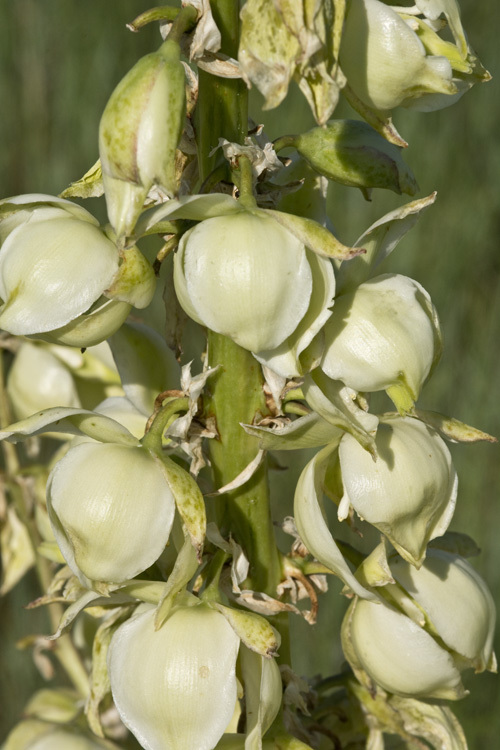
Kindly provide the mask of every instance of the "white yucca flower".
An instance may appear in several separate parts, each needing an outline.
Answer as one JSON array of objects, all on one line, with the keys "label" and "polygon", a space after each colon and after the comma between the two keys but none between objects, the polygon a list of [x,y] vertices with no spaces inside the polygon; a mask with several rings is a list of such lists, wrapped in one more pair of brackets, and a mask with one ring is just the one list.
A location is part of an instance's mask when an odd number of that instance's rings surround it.
[{"label": "white yucca flower", "polygon": [[379,529],[405,559],[414,565],[420,566],[425,557],[427,543],[446,531],[453,515],[457,495],[458,481],[449,450],[439,434],[417,419],[388,416],[380,418],[375,441],[377,456],[376,460],[349,434],[344,435],[337,450],[344,493],[338,509],[339,520],[347,518],[351,506],[359,516]]},{"label": "white yucca flower", "polygon": [[401,412],[409,411],[417,399],[424,383],[441,352],[439,323],[435,309],[428,294],[418,282],[399,274],[386,274],[374,278],[362,284],[353,291],[342,295],[336,299],[333,313],[325,326],[325,350],[321,365],[324,372],[332,379],[339,380],[356,391],[367,392],[386,390]]},{"label": "white yucca flower", "polygon": [[85,585],[92,587],[96,582],[117,583],[133,578],[156,561],[167,544],[175,513],[174,497],[159,462],[144,447],[111,443],[86,442],[71,448],[52,470],[47,485],[47,503],[50,518],[56,540],[69,566]]},{"label": "white yucca flower", "polygon": [[155,607],[144,606],[130,619],[118,628],[112,639],[108,655],[108,668],[114,700],[123,721],[146,750],[185,750],[190,747],[199,750],[212,750],[224,732],[234,713],[237,697],[236,661],[240,644],[240,640],[224,616],[187,593],[184,606],[175,606],[161,628],[155,630]]},{"label": "white yucca flower", "polygon": [[437,549],[430,549],[422,567],[418,570],[402,560],[391,561],[390,570],[397,583],[387,585],[388,600],[376,603],[365,600],[356,601],[347,613],[343,628],[343,643],[345,652],[361,679],[363,672],[387,691],[404,696],[439,699],[458,699],[466,694],[461,681],[460,672],[467,667],[473,667],[478,671],[488,669],[496,672],[496,661],[492,650],[495,625],[495,605],[486,584],[467,561],[453,554]]},{"label": "white yucca flower", "polygon": [[420,38],[397,12],[380,0],[356,0],[349,5],[342,40],[340,61],[349,83],[363,102],[377,110],[388,111],[398,106],[405,106],[426,95],[446,95],[438,100],[437,108],[447,105],[446,99],[459,91],[452,78],[452,66],[445,55],[428,55]]},{"label": "white yucca flower", "polygon": [[86,347],[99,343],[117,330],[127,317],[132,305],[143,307],[148,306],[154,292],[155,280],[151,267],[135,247],[128,249],[121,256],[116,246],[102,231],[97,220],[83,208],[60,198],[36,194],[19,196],[0,202],[0,298],[3,303],[0,308],[0,327],[12,334],[30,336],[73,346]]},{"label": "white yucca flower", "polygon": [[305,247],[303,242],[273,218],[260,211],[242,211],[233,214],[204,220],[184,235],[175,258],[175,286],[180,303],[190,317],[213,330],[229,337],[273,368],[287,376],[297,367],[296,358],[330,315],[328,308],[333,302],[334,282],[332,265],[328,259],[319,257]]}]

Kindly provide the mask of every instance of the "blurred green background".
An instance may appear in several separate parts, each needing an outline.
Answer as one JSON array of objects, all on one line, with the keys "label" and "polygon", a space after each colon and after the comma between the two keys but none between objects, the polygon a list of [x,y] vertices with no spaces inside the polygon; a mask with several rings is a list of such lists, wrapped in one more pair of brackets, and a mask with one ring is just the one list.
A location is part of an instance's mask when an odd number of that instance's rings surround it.
[{"label": "blurred green background", "polygon": [[[494,81],[476,87],[451,108],[428,114],[397,111],[394,122],[409,144],[405,157],[417,176],[423,196],[437,189],[439,197],[397,249],[387,269],[413,276],[429,291],[440,315],[446,346],[440,365],[421,396],[419,406],[453,415],[493,434],[500,435],[500,252],[500,210],[498,200],[500,178],[498,25],[500,21],[500,7],[484,0],[462,0],[463,22],[472,44]],[[97,158],[97,130],[101,111],[115,85],[140,56],[158,46],[158,30],[150,26],[135,36],[124,25],[149,6],[144,0],[0,0],[0,196],[32,192],[58,193],[71,181],[81,176]],[[500,602],[500,495],[499,446],[485,444],[451,447],[460,480],[458,508],[451,529],[469,532],[481,546],[483,554],[474,563],[488,582],[496,601]],[[30,693],[43,682],[34,669],[29,653],[16,651],[13,644],[28,632],[48,633],[43,611],[27,612],[21,608],[37,594],[34,580],[28,577],[0,602],[0,742],[18,718]],[[302,643],[307,640],[312,650],[309,657],[303,645],[295,653],[297,671],[311,675],[339,667],[338,626],[346,602],[338,595],[340,586],[334,581],[323,601],[316,630],[297,620],[293,630]],[[500,690],[497,676],[465,676],[472,695],[452,707],[463,723],[472,750],[500,747]],[[397,196],[376,191],[368,204],[356,190],[331,186],[329,197],[331,218],[343,242],[353,242],[373,221],[405,201]],[[253,94],[253,119],[266,124],[271,139],[286,132],[300,132],[313,124],[306,104],[294,86],[288,100],[273,112],[259,113],[261,98]],[[290,512],[289,497],[285,497],[278,512]],[[342,108],[336,116],[353,116]],[[296,464],[283,454],[282,463]],[[295,472],[290,468],[290,487]]]}]

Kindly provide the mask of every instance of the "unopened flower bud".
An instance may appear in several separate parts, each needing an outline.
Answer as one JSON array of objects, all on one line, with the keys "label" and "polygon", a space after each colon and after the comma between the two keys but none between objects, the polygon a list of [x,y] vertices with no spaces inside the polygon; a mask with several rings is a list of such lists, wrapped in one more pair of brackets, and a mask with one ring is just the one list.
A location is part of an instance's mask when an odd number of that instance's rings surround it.
[{"label": "unopened flower bud", "polygon": [[484,582],[468,562],[459,556],[436,549],[430,549],[422,567],[418,571],[400,558],[390,563],[391,572],[397,583],[387,585],[388,602],[357,601],[346,617],[343,633],[344,648],[354,661],[353,668],[360,668],[387,691],[405,696],[441,699],[457,699],[465,695],[460,676],[462,669],[473,667],[478,671],[486,669],[496,671],[496,662],[492,648],[495,625],[495,608],[492,596]]},{"label": "unopened flower bud", "polygon": [[387,188],[399,194],[404,193],[414,195],[419,188],[411,170],[402,159],[400,148],[390,143],[365,122],[350,120],[335,120],[328,123],[325,128],[317,127],[294,138],[293,146],[319,174],[342,184],[363,189],[378,188]]},{"label": "unopened flower bud", "polygon": [[176,192],[175,163],[175,151],[181,136],[185,114],[185,73],[179,58],[179,47],[174,41],[166,41],[159,51],[142,57],[120,82],[112,94],[102,115],[99,132],[99,147],[108,213],[111,224],[119,237],[131,233],[150,189],[154,184],[159,185],[171,196]]},{"label": "unopened flower bud", "polygon": [[398,106],[404,106],[423,96],[437,94],[452,95],[459,91],[452,80],[452,68],[446,56],[436,55],[427,55],[424,46],[418,36],[395,10],[379,0],[357,0],[349,5],[341,44],[340,57],[341,66],[351,86],[364,103],[380,111],[389,111]]},{"label": "unopened flower bud", "polygon": [[428,294],[418,282],[399,274],[386,274],[374,278],[362,284],[352,292],[340,296],[336,299],[333,313],[325,326],[325,350],[321,367],[330,378],[341,381],[355,390],[363,392],[386,390],[399,410],[404,413],[410,410],[420,394],[421,389],[440,353],[440,332],[437,314]]},{"label": "unopened flower bud", "polygon": [[57,462],[49,477],[47,488],[48,510],[56,540],[69,566],[85,585],[92,587],[92,582],[118,583],[134,577],[154,563],[161,554],[168,540],[175,512],[175,502],[163,472],[156,461],[145,448],[108,443],[86,442],[71,448],[63,458]]},{"label": "unopened flower bud", "polygon": [[[255,353],[274,349],[283,343],[297,328],[308,311],[314,288],[314,271],[304,244],[295,236],[271,217],[262,212],[242,211],[231,215],[208,219],[200,223],[183,236],[176,255],[174,276],[176,292],[182,306],[190,317],[213,330],[229,337],[242,347]],[[318,258],[328,280],[322,278],[322,283],[330,289],[333,284],[333,271],[329,260]],[[332,302],[329,298],[324,305],[325,309]],[[321,312],[315,311],[316,318]]]},{"label": "unopened flower bud", "polygon": [[456,499],[458,481],[447,446],[437,433],[416,419],[390,416],[380,418],[375,441],[377,453],[376,462],[352,435],[345,434],[340,443],[338,451],[344,494],[339,506],[339,520],[346,518],[351,506],[361,518],[375,526],[386,536],[401,555],[413,565],[420,566],[425,558],[427,542],[445,532],[453,515]]},{"label": "unopened flower bud", "polygon": [[28,204],[30,208],[20,208],[0,221],[0,297],[3,301],[0,311],[0,327],[13,334],[39,337],[76,346],[85,347],[101,342],[121,325],[131,308],[129,304],[106,299],[103,295],[119,272],[120,258],[117,248],[102,232],[96,219],[84,209],[64,200],[49,196],[24,195],[2,203]]},{"label": "unopened flower bud", "polygon": [[213,750],[232,718],[237,698],[236,662],[240,641],[224,616],[189,594],[183,606],[174,606],[167,620],[157,631],[154,626],[155,609],[150,607],[141,608],[136,615],[119,627],[113,637],[108,654],[108,668],[114,701],[124,723],[136,737],[141,745],[149,750],[185,750],[190,747],[199,750]]}]

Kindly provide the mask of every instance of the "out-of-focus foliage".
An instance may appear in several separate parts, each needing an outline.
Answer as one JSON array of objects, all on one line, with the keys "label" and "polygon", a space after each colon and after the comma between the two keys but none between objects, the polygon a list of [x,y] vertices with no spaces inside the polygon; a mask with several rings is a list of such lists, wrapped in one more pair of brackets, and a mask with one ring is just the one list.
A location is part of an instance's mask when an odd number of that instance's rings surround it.
[{"label": "out-of-focus foliage", "polygon": [[[498,139],[500,66],[496,49],[500,9],[485,0],[461,0],[463,20],[476,51],[493,75],[493,82],[476,88],[449,110],[426,113],[397,111],[395,126],[411,145],[404,157],[417,176],[422,196],[438,190],[437,207],[431,207],[381,271],[415,276],[429,292],[439,312],[445,343],[443,358],[418,404],[419,408],[440,410],[500,437],[500,348],[500,279],[498,181],[500,170],[500,143]],[[153,24],[134,36],[124,25],[149,6],[144,0],[121,0],[113,3],[100,0],[0,0],[0,181],[2,197],[36,191],[56,194],[84,173],[96,160],[98,123],[105,104],[115,85],[140,56],[156,48],[161,40]],[[500,549],[497,542],[500,519],[499,448],[490,444],[452,446],[460,481],[457,509],[451,528],[466,530],[484,551],[473,563],[486,579],[496,601],[500,601]],[[40,682],[27,652],[15,652],[13,644],[28,632],[48,633],[48,626],[38,612],[25,613],[20,609],[38,593],[28,577],[0,602],[1,657],[0,670],[0,742],[17,719],[27,698]],[[341,659],[337,633],[346,604],[339,595],[340,585],[332,582],[329,594],[322,598],[317,632],[297,617],[292,625],[317,656],[308,665],[300,658],[308,649],[295,654],[297,672],[312,674],[334,668]],[[472,695],[453,707],[465,729],[472,750],[495,746],[500,730],[500,691],[497,677],[487,674],[476,677]],[[375,219],[404,202],[398,196],[375,190],[369,204],[357,190],[331,185],[329,215],[342,241],[350,245]],[[283,124],[290,133],[302,132],[314,125],[306,102],[294,87],[289,98],[275,110],[263,114],[269,137],[283,135]],[[91,199],[85,206],[104,219],[104,200]],[[357,115],[341,104],[334,116],[351,118]],[[290,468],[290,494],[297,478]]]}]

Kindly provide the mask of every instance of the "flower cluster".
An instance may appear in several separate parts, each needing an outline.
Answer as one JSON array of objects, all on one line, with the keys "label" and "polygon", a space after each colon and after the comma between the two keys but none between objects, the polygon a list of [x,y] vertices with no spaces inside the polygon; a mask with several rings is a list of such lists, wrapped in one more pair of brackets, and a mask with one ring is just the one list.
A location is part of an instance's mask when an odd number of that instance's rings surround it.
[{"label": "flower cluster", "polygon": [[[415,196],[419,186],[401,154],[404,143],[389,119],[395,107],[431,109],[448,105],[487,74],[468,45],[455,0],[424,2],[403,9],[378,0],[320,1],[312,18],[306,3],[281,0],[246,0],[237,60],[224,54],[209,1],[186,0],[182,9],[156,8],[138,17],[138,25],[160,18],[166,39],[158,51],[143,57],[117,86],[104,110],[99,131],[100,164],[64,193],[80,197],[104,192],[110,223],[103,227],[83,207],[62,197],[33,194],[0,200],[0,323],[13,356],[5,390],[18,421],[1,431],[0,438],[14,443],[45,435],[61,439],[48,467],[33,469],[33,518],[25,528],[12,506],[8,530],[20,551],[8,568],[10,588],[33,562],[34,551],[61,565],[41,601],[69,603],[52,638],[57,640],[84,609],[94,618],[92,672],[88,675],[75,651],[59,653],[80,694],[67,696],[63,714],[54,710],[63,693],[57,692],[43,706],[51,721],[33,712],[11,735],[5,750],[52,747],[111,748],[130,731],[145,750],[316,748],[325,712],[289,668],[286,639],[277,662],[286,613],[297,612],[313,622],[324,574],[338,575],[352,601],[342,627],[342,642],[366,720],[365,737],[373,748],[384,731],[434,739],[448,714],[436,701],[463,697],[462,670],[495,670],[493,647],[494,605],[486,584],[465,559],[469,538],[448,533],[459,493],[457,476],[446,441],[493,439],[451,418],[417,409],[418,398],[441,355],[441,329],[430,295],[418,282],[398,273],[380,273],[379,266],[434,199],[434,195],[401,205],[370,226],[351,246],[338,240],[326,215],[326,180],[370,193],[377,188]],[[281,102],[294,75],[320,125],[304,134],[280,136],[272,146],[257,127],[234,144],[221,136],[218,151],[203,153],[214,132],[206,110],[214,75],[255,83],[271,108]],[[270,517],[265,451],[319,448],[300,474],[293,505],[295,543],[289,555],[276,547]],[[202,372],[192,376],[190,363],[180,369],[163,336],[182,359],[182,324],[197,338],[209,331]],[[362,551],[336,540],[336,523],[356,524],[358,518],[378,531],[381,544]],[[329,121],[341,90],[363,119]],[[149,234],[163,240],[153,265],[138,246]],[[410,699],[418,704],[423,726],[407,730]],[[460,732],[452,721],[444,732],[449,748]],[[80,723],[81,697],[94,740]],[[181,53],[204,72],[199,81]],[[324,494],[333,503],[336,519],[323,506]],[[311,610],[297,605],[307,594]],[[289,160],[276,154],[292,148]]]}]

